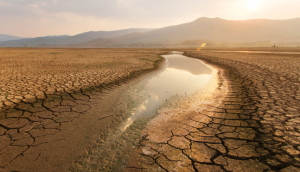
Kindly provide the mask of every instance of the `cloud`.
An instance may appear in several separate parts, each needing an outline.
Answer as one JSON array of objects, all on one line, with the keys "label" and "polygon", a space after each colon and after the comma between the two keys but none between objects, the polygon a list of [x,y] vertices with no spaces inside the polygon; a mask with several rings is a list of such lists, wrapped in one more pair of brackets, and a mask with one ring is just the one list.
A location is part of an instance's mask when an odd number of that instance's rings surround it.
[{"label": "cloud", "polygon": [[38,9],[47,13],[52,13],[52,14],[64,12],[69,13],[73,13],[79,15],[92,16],[98,18],[139,18],[143,17],[152,18],[165,18],[165,16],[174,16],[184,15],[186,12],[186,10],[193,10],[199,3],[194,0],[187,0],[183,3],[180,1],[166,0],[164,1],[152,0],[89,0],[85,1],[79,0],[66,1],[60,0],[1,0],[0,2],[8,2],[12,5],[11,9],[7,9],[6,12],[11,11],[9,12],[17,15],[23,12],[32,13],[30,10],[36,10]]},{"label": "cloud", "polygon": [[[299,0],[261,0],[261,5],[257,11],[246,10],[245,4],[249,0],[230,0],[226,1],[222,0],[165,0],[164,1],[158,0],[87,0],[85,1],[79,0],[0,0],[0,19],[4,23],[0,28],[0,33],[7,33],[11,31],[10,27],[27,28],[28,35],[34,35],[47,33],[56,35],[59,31],[63,34],[75,34],[75,32],[94,30],[112,30],[136,27],[150,28],[154,28],[183,23],[192,21],[200,17],[219,17],[227,19],[239,19],[262,18],[278,19],[299,17],[298,13]],[[14,35],[21,35],[16,32]],[[40,29],[44,29],[42,33]],[[49,27],[52,29],[47,29]]]},{"label": "cloud", "polygon": [[128,7],[129,6],[129,2],[125,0],[118,0],[118,4],[119,6],[123,6]]}]

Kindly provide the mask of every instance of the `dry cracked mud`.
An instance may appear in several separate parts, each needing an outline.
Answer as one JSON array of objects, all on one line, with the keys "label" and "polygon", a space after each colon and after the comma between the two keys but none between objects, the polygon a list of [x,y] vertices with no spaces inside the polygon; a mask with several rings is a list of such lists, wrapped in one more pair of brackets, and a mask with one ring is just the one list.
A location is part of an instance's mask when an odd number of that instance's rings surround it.
[{"label": "dry cracked mud", "polygon": [[[187,104],[176,108],[163,111],[163,118],[159,115],[152,120],[143,132],[142,138],[123,171],[279,171],[283,172],[300,171],[300,145],[299,118],[300,105],[299,55],[283,54],[278,55],[274,54],[221,53],[206,51],[186,51],[186,55],[203,60],[220,69],[216,91],[220,93],[210,97],[208,101],[202,104]],[[84,153],[85,149],[78,149],[89,145],[93,138],[90,133],[98,133],[100,138],[105,138],[105,132],[115,125],[116,119],[123,118],[123,113],[113,109],[124,104],[114,105],[122,89],[113,95],[107,90],[115,89],[116,79],[121,82],[153,68],[150,64],[157,60],[157,55],[162,51],[128,49],[115,50],[105,49],[100,51],[95,49],[0,49],[1,81],[0,144],[0,171],[69,171],[65,164],[74,162],[72,158]],[[119,77],[111,74],[117,72],[123,74],[124,70],[128,75]],[[8,56],[6,51],[14,51]],[[108,57],[103,59],[98,59],[94,57]],[[109,57],[116,57],[112,62]],[[120,68],[111,68],[116,65]],[[90,52],[92,56],[86,56]],[[122,60],[126,61],[123,66]]]},{"label": "dry cracked mud", "polygon": [[68,92],[79,89],[108,84],[115,81],[125,79],[137,72],[149,70],[153,67],[153,62],[157,60],[158,51],[146,49],[133,50],[119,49],[117,50],[109,49],[35,49],[0,48],[0,109],[11,108],[21,102],[33,102],[37,99],[43,99],[48,94],[53,94],[57,92]]},{"label": "dry cracked mud", "polygon": [[119,106],[126,106],[119,100],[122,89],[113,94],[109,91],[129,79],[156,68],[156,63],[162,59],[158,56],[164,52],[151,49],[67,49],[0,48],[0,55],[0,171],[68,171],[68,164],[72,163],[78,155],[83,154],[86,149],[92,142],[105,136],[105,133],[124,117],[124,114],[117,109],[115,103],[119,102]]},{"label": "dry cracked mud", "polygon": [[197,171],[206,172],[229,171],[238,172],[268,171],[293,172],[300,171],[300,72],[300,55],[282,54],[254,54],[226,52],[219,53],[208,51],[185,51],[187,56],[198,58],[224,70],[219,73],[219,85],[215,92],[223,93],[211,97],[208,104],[203,103],[198,105],[182,104],[180,108],[163,111],[149,123],[144,131],[142,138],[123,171]]}]

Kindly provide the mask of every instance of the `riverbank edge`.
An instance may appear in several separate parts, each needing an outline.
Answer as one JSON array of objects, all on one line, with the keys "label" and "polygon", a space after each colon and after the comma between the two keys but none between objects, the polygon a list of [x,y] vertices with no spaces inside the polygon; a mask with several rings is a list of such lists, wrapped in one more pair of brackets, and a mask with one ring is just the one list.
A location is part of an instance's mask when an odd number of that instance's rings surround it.
[{"label": "riverbank edge", "polygon": [[[24,104],[28,104],[35,103],[38,101],[44,100],[46,98],[53,95],[62,95],[65,93],[84,92],[96,89],[110,89],[114,87],[115,85],[119,85],[123,83],[123,82],[127,82],[133,79],[135,79],[143,75],[153,71],[159,70],[160,62],[161,64],[164,60],[165,59],[161,56],[163,55],[167,53],[167,52],[163,53],[156,54],[159,59],[153,62],[153,67],[148,69],[137,70],[132,72],[127,76],[124,76],[115,80],[111,80],[110,82],[102,83],[98,85],[92,85],[85,87],[80,88],[68,91],[57,91],[57,90],[52,94],[45,94],[43,99],[39,98],[33,99],[27,99],[26,102],[22,101],[18,103],[14,103],[14,105],[8,106],[0,106],[0,116],[2,111],[3,112],[7,110],[15,108],[17,106],[23,105]],[[0,103],[2,103],[1,100]]]},{"label": "riverbank edge", "polygon": [[[228,91],[228,86],[230,81],[225,78],[224,73],[224,69],[217,66],[218,65],[211,64],[201,59],[195,58],[199,60],[213,70],[211,77],[207,84],[202,88],[195,93],[189,96],[183,96],[171,98],[168,102],[177,102],[177,105],[164,106],[160,108],[155,116],[146,124],[144,128],[141,132],[142,138],[139,142],[128,160],[127,159],[126,165],[122,170],[126,172],[130,172],[133,170],[141,169],[141,171],[146,170],[157,170],[162,168],[162,166],[158,166],[154,164],[147,166],[142,162],[145,157],[143,154],[148,147],[142,144],[146,141],[153,141],[159,143],[167,144],[170,139],[168,134],[164,133],[166,130],[172,130],[169,128],[177,129],[173,125],[178,120],[183,123],[190,123],[189,119],[193,118],[194,114],[184,114],[188,111],[193,113],[200,110],[205,110],[213,105],[217,106],[221,104],[226,95]],[[194,58],[189,56],[184,53],[184,55],[189,58]]]},{"label": "riverbank edge", "polygon": [[[91,86],[87,88],[81,88],[77,90],[71,90],[75,93],[78,92],[88,96],[90,100],[94,100],[94,94],[92,99],[88,94],[89,90],[91,92],[97,92],[95,97],[99,98],[99,102],[108,104],[104,101],[110,102],[116,100],[117,92],[120,93],[120,89],[126,89],[131,83],[144,77],[161,69],[164,63],[165,59],[161,55],[163,54],[156,54],[160,58],[152,63],[153,68],[144,70],[138,70],[132,73],[128,76],[123,78],[119,78],[118,80],[114,80],[107,83],[96,86]],[[75,151],[71,151],[70,157],[64,158],[69,155],[59,151],[55,152],[54,150],[50,151],[50,154],[54,153],[55,154],[62,154],[62,159],[60,160],[60,164],[50,164],[53,162],[43,164],[33,167],[33,164],[27,164],[26,166],[22,164],[20,166],[23,170],[36,171],[47,168],[47,170],[52,171],[69,171],[71,167],[73,162],[81,155],[82,155],[89,150],[97,140],[96,135],[104,136],[108,133],[110,128],[114,128],[117,127],[118,123],[123,117],[118,114],[113,114],[110,118],[117,118],[113,124],[115,126],[110,126],[104,122],[102,128],[108,128],[108,131],[98,131],[97,135],[95,128],[93,133],[88,133],[94,136],[89,136],[89,139],[82,141],[80,150]],[[84,116],[75,120],[77,121],[69,123],[74,123],[72,127],[79,129],[83,122],[81,122],[82,118],[85,122],[91,118]],[[53,94],[48,94],[45,96],[64,96],[64,94],[71,94],[67,92],[56,92]],[[0,109],[0,115],[7,113],[15,108],[10,106],[10,108]],[[67,139],[75,139],[81,136],[78,136],[83,133],[85,134],[88,132],[82,131],[81,133],[77,133],[74,138],[70,134]],[[16,105],[28,105],[29,101],[28,103],[22,102]],[[13,165],[12,169],[17,170],[19,166]],[[32,100],[39,102],[44,99]],[[108,114],[104,112],[103,116],[108,116]],[[110,97],[105,95],[112,95],[115,97]],[[88,116],[94,116],[93,112]],[[104,121],[109,118],[105,117],[103,119]],[[59,101],[61,100],[53,100],[53,102]],[[0,167],[0,171],[5,169]],[[87,127],[87,128],[91,128],[92,125]],[[90,122],[95,123],[95,120]],[[74,128],[68,128],[69,130]],[[69,147],[75,147],[73,145]],[[8,170],[12,167],[8,167]],[[52,155],[48,157],[51,158]],[[105,100],[102,98],[105,97]],[[71,134],[71,130],[69,133]],[[47,154],[44,155],[47,156]]]},{"label": "riverbank edge", "polygon": [[[110,154],[115,150],[110,151],[111,148],[107,148],[107,142],[110,142],[111,136],[114,136],[115,133],[119,131],[120,126],[127,118],[131,116],[131,112],[134,107],[139,103],[139,99],[135,99],[135,95],[130,95],[130,90],[138,83],[147,78],[151,77],[164,69],[166,64],[166,60],[161,56],[168,53],[164,53],[159,55],[161,59],[155,62],[154,66],[151,70],[147,70],[142,73],[138,73],[136,76],[132,76],[129,80],[124,80],[116,85],[116,84],[112,82],[111,87],[106,87],[101,94],[107,94],[106,98],[103,98],[108,102],[112,101],[117,105],[108,104],[107,106],[114,108],[111,111],[112,114],[116,114],[112,117],[116,121],[113,126],[111,126],[104,131],[100,131],[101,138],[99,139],[91,140],[91,142],[86,149],[84,153],[80,154],[75,157],[75,161],[72,161],[70,166],[68,167],[68,171],[82,171],[99,170],[99,166],[105,161],[113,156],[115,156]],[[120,146],[118,146],[121,142],[131,143],[135,142],[140,136],[133,137],[132,139],[124,139],[124,135],[128,135],[126,131],[126,134],[122,134],[117,142],[112,144],[109,143],[110,147],[115,147],[116,145],[118,149],[115,153],[120,154],[119,150]],[[113,166],[106,164],[112,164],[108,161],[109,163],[105,164],[101,167],[100,171],[104,171],[108,170]],[[135,124],[133,127],[129,127],[131,132],[128,134],[133,134],[132,129],[136,127]],[[103,159],[99,159],[103,153],[103,145],[105,154]],[[119,104],[120,101],[127,106],[125,108]],[[117,111],[122,111],[122,116],[116,115],[119,113],[121,113]],[[108,112],[103,115],[107,117],[110,112]],[[97,165],[92,163],[96,159],[100,160],[96,160]],[[118,100],[114,99],[118,96]],[[96,108],[96,112],[98,107],[93,107]],[[132,141],[133,142],[128,142],[128,140]],[[116,163],[120,163],[119,161]]]},{"label": "riverbank edge", "polygon": [[[178,158],[180,157],[175,150],[184,145],[187,137],[186,138],[187,133],[195,132],[198,133],[200,129],[198,127],[199,123],[205,123],[206,117],[202,119],[203,113],[209,118],[214,118],[216,123],[222,124],[221,119],[225,119],[222,113],[226,103],[224,99],[235,95],[243,97],[248,95],[243,89],[245,86],[238,74],[233,72],[231,68],[228,66],[221,65],[216,62],[206,60],[210,58],[201,58],[201,55],[193,56],[186,52],[183,54],[188,57],[198,59],[202,61],[206,64],[217,69],[217,87],[210,95],[210,101],[206,102],[204,101],[194,104],[197,106],[191,106],[189,105],[185,108],[161,111],[161,115],[159,115],[150,122],[143,133],[143,139],[140,143],[139,149],[135,150],[135,154],[131,158],[126,167],[125,172],[129,172],[134,169],[142,169],[146,171],[151,171],[161,169],[168,171],[171,169],[191,171],[208,170],[225,170],[227,168],[237,169],[241,170],[245,165],[238,160],[234,160],[230,167],[225,167],[215,163],[208,160],[209,164],[202,167],[198,162],[202,160],[206,161],[195,154],[190,154],[186,152],[186,149],[182,150],[186,156],[188,155],[189,160],[183,160],[174,161],[174,165],[168,158],[174,157]],[[218,150],[219,158],[228,154],[227,150],[208,148],[203,149],[203,145],[199,150],[195,149],[193,151],[199,152],[204,157],[209,157],[210,160],[217,158],[218,155],[210,155],[209,151],[207,152],[201,152],[200,150]],[[268,167],[256,160],[252,162],[252,159],[250,163],[253,163],[253,169],[258,168],[255,170],[267,169]],[[248,126],[250,130],[253,129],[257,131],[255,121],[250,117],[245,117],[245,121],[249,122],[254,121],[253,125]],[[188,131],[182,132],[177,129],[185,125],[188,129]],[[173,138],[179,138],[180,136],[185,142],[177,141],[173,140]],[[251,152],[254,150],[246,149],[241,153]],[[188,166],[188,164],[184,165],[188,161],[192,159],[192,164]],[[234,132],[234,126],[232,129],[229,129],[225,132]],[[213,136],[220,135],[211,131]],[[249,104],[255,104],[251,98]],[[249,139],[255,136],[250,134]],[[159,155],[163,155],[166,159],[160,157]],[[167,122],[171,124],[167,127]],[[225,146],[223,141],[221,145]],[[178,166],[178,163],[182,165],[184,166]],[[172,120],[170,116],[174,116]],[[231,139],[230,135],[227,139]],[[174,126],[178,123],[177,127]]]},{"label": "riverbank edge", "polygon": [[[299,137],[294,137],[299,135],[299,131],[297,123],[288,123],[296,118],[294,116],[298,117],[299,111],[297,100],[300,100],[295,98],[296,92],[291,93],[292,100],[286,97],[282,96],[282,92],[289,93],[290,85],[297,85],[298,79],[294,79],[289,74],[300,72],[296,70],[285,73],[288,68],[292,68],[295,63],[292,59],[299,56],[293,55],[280,56],[265,56],[256,54],[258,58],[251,59],[252,56],[242,56],[237,59],[238,55],[222,56],[205,51],[201,52],[190,51],[185,54],[208,62],[208,63],[220,66],[226,70],[227,76],[230,81],[236,84],[233,89],[239,96],[246,99],[250,105],[249,108],[240,108],[240,111],[249,111],[246,113],[248,118],[240,119],[249,124],[250,120],[252,121],[249,128],[255,131],[253,137],[248,141],[256,142],[255,150],[245,150],[247,151],[256,153],[256,155],[250,158],[256,158],[257,164],[263,165],[266,171],[299,171],[300,167],[299,150]],[[274,66],[282,68],[284,70],[272,70],[267,67],[274,67]],[[277,87],[273,91],[267,83],[271,83],[270,85],[276,85]],[[281,64],[271,63],[280,59]],[[267,97],[261,92],[265,91],[268,95]],[[285,119],[287,113],[289,114],[288,119]],[[265,60],[270,60],[267,64]],[[288,133],[293,131],[293,135]],[[281,98],[284,103],[280,102]],[[244,61],[239,60],[244,58]],[[266,65],[259,65],[263,63]],[[250,63],[254,61],[256,63]],[[281,111],[277,109],[283,109]]]}]

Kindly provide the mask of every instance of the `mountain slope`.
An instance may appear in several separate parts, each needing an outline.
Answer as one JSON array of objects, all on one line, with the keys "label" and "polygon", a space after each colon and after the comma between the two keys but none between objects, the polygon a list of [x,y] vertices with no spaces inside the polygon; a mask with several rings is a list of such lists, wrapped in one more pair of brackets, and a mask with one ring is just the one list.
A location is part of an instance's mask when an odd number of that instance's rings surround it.
[{"label": "mountain slope", "polygon": [[[226,20],[218,18],[200,18],[192,22],[173,26],[166,27],[143,33],[132,33],[118,37],[112,38],[115,45],[129,46],[133,45],[146,46],[174,45],[179,44],[187,40],[207,40],[217,42],[246,42],[269,41],[278,41],[276,42],[284,41],[288,42],[295,41],[300,41],[300,18],[285,20],[268,20],[264,19],[244,20],[238,21],[230,20]],[[104,45],[104,42],[110,42],[110,46],[112,42],[104,39],[100,39],[84,43],[85,46],[95,46]]]},{"label": "mountain slope", "polygon": [[135,29],[128,29],[112,31],[93,31],[87,32],[72,36],[65,35],[59,36],[51,36],[41,37],[16,40],[1,42],[0,45],[1,46],[17,47],[22,46],[28,46],[32,47],[39,46],[62,46],[70,44],[76,44],[88,41],[99,38],[110,38],[119,36],[130,33],[137,32],[144,32],[152,30],[150,29],[137,29],[133,28]]},{"label": "mountain slope", "polygon": [[0,34],[0,42],[4,41],[13,40],[21,39],[23,38],[15,36],[4,34]]},{"label": "mountain slope", "polygon": [[300,18],[296,19],[277,21],[273,20],[253,20],[237,21],[225,20],[218,18],[200,18],[193,22],[184,24],[157,29],[149,32],[138,35],[133,35],[132,37],[128,38],[121,37],[114,40],[122,42],[143,42],[148,43],[152,42],[167,43],[171,42],[175,43],[189,39],[206,39],[214,41],[240,42],[255,41],[263,41],[267,40],[278,41],[300,41]]},{"label": "mountain slope", "polygon": [[60,46],[83,47],[152,47],[171,46],[175,45],[179,46],[186,42],[193,42],[193,40],[205,40],[208,42],[228,43],[247,42],[300,42],[300,18],[281,20],[253,19],[254,20],[226,20],[219,18],[200,18],[192,22],[152,30],[146,29],[129,29],[113,31],[108,31],[88,32],[72,36],[44,37],[11,41],[7,41],[0,43],[0,46]]}]

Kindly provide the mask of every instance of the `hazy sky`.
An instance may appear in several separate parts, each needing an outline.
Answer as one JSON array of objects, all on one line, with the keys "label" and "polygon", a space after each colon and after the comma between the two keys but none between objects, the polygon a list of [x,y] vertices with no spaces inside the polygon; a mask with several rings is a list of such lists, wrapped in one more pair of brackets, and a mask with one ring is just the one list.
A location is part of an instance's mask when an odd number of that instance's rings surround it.
[{"label": "hazy sky", "polygon": [[1,20],[0,34],[7,34],[25,37],[31,37],[51,35],[61,35],[65,34],[72,35],[88,31],[111,30],[115,30],[129,28],[155,28],[184,23],[189,22],[201,17],[218,17],[231,20],[239,20],[259,18],[270,19],[287,19],[300,17],[299,6],[300,8],[300,0],[0,0],[0,22]]}]

